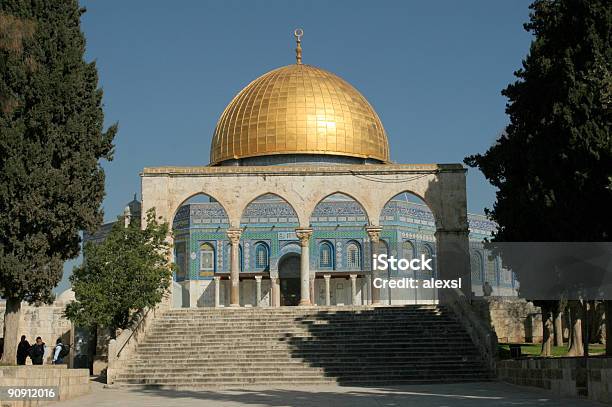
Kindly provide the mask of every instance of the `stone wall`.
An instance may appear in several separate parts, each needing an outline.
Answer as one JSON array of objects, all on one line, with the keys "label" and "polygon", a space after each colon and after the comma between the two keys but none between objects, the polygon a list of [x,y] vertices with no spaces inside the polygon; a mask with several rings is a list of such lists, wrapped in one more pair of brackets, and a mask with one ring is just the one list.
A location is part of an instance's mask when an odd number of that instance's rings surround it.
[{"label": "stone wall", "polygon": [[612,388],[612,358],[598,357],[590,357],[587,362],[584,358],[540,358],[499,361],[497,365],[497,372],[500,380],[519,385],[537,387],[549,390],[556,395],[563,396],[571,396],[591,399],[599,402],[612,403],[610,392]]},{"label": "stone wall", "polygon": [[[46,345],[45,363],[51,363],[52,355],[52,350],[56,342],[57,338],[61,337],[64,342],[71,345],[74,343],[72,323],[62,315],[66,306],[60,302],[56,302],[51,305],[44,305],[39,307],[28,305],[22,302],[19,336],[26,335],[28,341],[33,344],[37,336],[40,336]],[[5,301],[0,301],[0,333],[3,333],[5,306]],[[72,360],[75,351],[72,348],[68,358]],[[31,364],[29,357],[26,362]]]},{"label": "stone wall", "polygon": [[[57,386],[59,400],[67,400],[91,392],[89,373],[88,369],[67,369],[67,365],[44,365],[40,366],[8,366],[0,367],[0,382],[4,386],[9,386],[22,387],[26,386],[37,387],[42,386],[46,387],[53,386]],[[15,407],[36,406],[53,403],[52,401],[9,401],[3,400],[0,402],[2,407]]]},{"label": "stone wall", "polygon": [[500,343],[541,343],[542,339],[542,329],[541,310],[532,303],[520,298],[498,297],[475,297],[472,301],[473,308],[484,322],[488,324],[494,328]]}]

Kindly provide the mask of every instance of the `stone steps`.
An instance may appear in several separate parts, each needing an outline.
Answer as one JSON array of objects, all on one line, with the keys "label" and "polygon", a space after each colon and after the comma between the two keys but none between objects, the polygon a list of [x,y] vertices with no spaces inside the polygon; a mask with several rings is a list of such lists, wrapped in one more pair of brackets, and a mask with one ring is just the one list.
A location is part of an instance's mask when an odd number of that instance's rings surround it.
[{"label": "stone steps", "polygon": [[266,372],[272,377],[315,372],[320,374],[329,373],[349,374],[355,372],[374,374],[400,374],[407,373],[407,369],[420,373],[433,371],[437,369],[444,372],[468,371],[474,373],[483,373],[487,371],[476,361],[469,363],[440,365],[432,364],[419,364],[391,365],[387,366],[381,365],[366,366],[362,365],[345,365],[341,364],[321,366],[269,366],[259,367],[237,366],[228,366],[218,365],[206,367],[197,366],[189,367],[135,367],[127,368],[118,376],[121,378],[132,377],[150,377],[159,376],[170,377],[176,375],[189,377],[208,374],[213,375],[232,375],[238,372],[249,373]]},{"label": "stone steps", "polygon": [[239,323],[240,328],[252,326],[261,326],[266,329],[277,328],[289,328],[294,327],[298,323],[304,328],[317,328],[324,329],[329,326],[348,327],[354,326],[354,324],[379,326],[383,327],[392,324],[401,327],[408,327],[419,326],[430,327],[447,326],[458,327],[460,325],[453,321],[439,320],[434,319],[428,320],[421,319],[412,321],[408,318],[398,318],[396,319],[384,319],[368,321],[358,320],[352,321],[348,320],[330,321],[320,322],[297,320],[297,321],[264,320],[260,321],[246,320],[216,320],[208,322],[202,320],[198,321],[172,322],[164,322],[157,326],[156,329],[188,328],[193,327],[207,327],[221,329],[224,327],[231,328],[233,323]]},{"label": "stone steps", "polygon": [[417,335],[402,335],[401,332],[390,334],[346,335],[322,336],[314,336],[303,334],[292,336],[267,335],[257,336],[239,336],[237,341],[231,336],[214,336],[210,338],[204,337],[200,340],[185,340],[184,337],[166,337],[153,339],[152,337],[142,344],[153,344],[157,346],[162,346],[166,344],[199,347],[214,344],[226,344],[229,339],[238,344],[251,343],[275,343],[298,342],[317,342],[322,344],[331,343],[351,343],[355,344],[376,342],[379,343],[393,343],[414,345],[443,343],[452,344],[470,343],[469,337],[465,335],[451,341],[437,340],[432,339],[428,341]]},{"label": "stone steps", "polygon": [[153,386],[162,388],[189,389],[230,386],[339,383],[369,384],[416,383],[436,383],[487,380],[492,378],[467,334],[443,307],[431,306],[405,306],[401,307],[272,308],[226,309],[180,309],[167,311],[154,322],[143,342],[138,345],[136,352],[117,375],[116,384],[123,386]]},{"label": "stone steps", "polygon": [[[366,348],[363,347],[347,350],[341,345],[334,347],[326,347],[324,350],[317,346],[304,350],[288,351],[282,347],[258,346],[254,345],[247,348],[239,348],[233,345],[209,349],[210,352],[217,352],[223,349],[231,351],[223,353],[231,358],[233,354],[240,353],[244,354],[249,353],[265,351],[270,357],[275,356],[285,355],[289,357],[315,357],[324,351],[328,354],[355,355],[361,355],[365,353],[377,354],[381,357],[394,357],[400,355],[412,354],[424,351],[429,348],[417,348],[409,350],[395,348],[389,349],[384,348],[379,344],[373,344]],[[139,353],[151,357],[162,355],[191,359],[191,357],[185,355],[185,351],[181,350],[170,350],[151,348],[139,349]],[[442,354],[453,355],[459,353],[463,354],[473,349],[468,345],[460,347],[434,348],[434,351],[438,354]]]},{"label": "stone steps", "polygon": [[194,378],[126,379],[119,386],[130,388],[155,388],[173,390],[196,390],[214,388],[243,387],[254,386],[275,386],[298,385],[302,386],[338,383],[339,384],[357,386],[362,385],[371,386],[410,384],[456,383],[495,380],[493,376],[477,376],[471,372],[466,373],[447,373],[443,375],[435,373],[430,375],[419,374],[410,376],[389,376],[391,375],[348,377],[330,377],[320,376],[316,377],[286,376],[281,378],[261,377],[234,377]]},{"label": "stone steps", "polygon": [[354,366],[362,366],[366,363],[369,367],[382,366],[398,366],[430,364],[438,366],[452,365],[456,363],[476,363],[480,364],[480,360],[474,357],[469,358],[461,358],[449,359],[445,358],[435,359],[407,359],[388,361],[382,361],[378,359],[372,359],[358,360],[357,358],[349,359],[344,359],[340,358],[306,362],[295,359],[281,360],[277,361],[255,360],[242,361],[217,359],[212,364],[210,360],[191,360],[187,363],[183,361],[169,360],[162,360],[158,362],[147,360],[136,360],[127,365],[125,369],[136,368],[147,368],[158,367],[165,368],[178,367],[182,368],[187,367],[207,368],[211,366],[226,367],[241,367],[245,366],[264,367],[283,367],[318,366],[322,364],[329,365],[340,364],[347,367]]},{"label": "stone steps", "polygon": [[[167,355],[157,355],[157,357],[152,357],[149,355],[139,355],[130,361],[130,363],[147,364],[178,364],[187,363],[191,364],[206,363],[228,363],[232,362],[239,363],[294,363],[292,362],[313,364],[320,363],[334,363],[338,362],[347,363],[353,362],[362,363],[374,363],[382,360],[386,363],[393,363],[393,361],[404,363],[410,363],[414,361],[429,360],[445,361],[446,360],[480,360],[479,354],[475,351],[471,352],[461,352],[460,357],[456,353],[443,354],[432,352],[417,355],[406,353],[381,353],[368,356],[364,356],[357,354],[340,354],[329,352],[318,354],[317,353],[305,354],[276,353],[265,357],[256,357],[251,354],[239,354],[233,355],[229,353],[217,355],[208,355],[189,358],[188,362],[175,356]],[[270,361],[273,356],[273,362]]]},{"label": "stone steps", "polygon": [[[330,378],[351,380],[360,379],[375,379],[396,377],[405,379],[412,378],[424,378],[423,372],[408,373],[400,371],[387,371],[383,370],[373,371],[362,369],[345,370],[337,369],[309,369],[311,370],[285,371],[263,370],[245,370],[198,372],[178,372],[170,371],[166,373],[161,372],[129,373],[124,373],[117,378],[125,382],[146,383],[153,381],[166,381],[173,380],[189,382],[211,379],[225,380],[229,378],[241,378],[246,381],[259,378],[278,379],[291,377],[296,381],[307,379]],[[455,376],[480,375],[479,377],[485,377],[486,373],[484,369],[480,371],[467,367],[463,369],[456,369],[452,371],[440,369],[436,370],[430,369],[425,376],[431,378]]]}]

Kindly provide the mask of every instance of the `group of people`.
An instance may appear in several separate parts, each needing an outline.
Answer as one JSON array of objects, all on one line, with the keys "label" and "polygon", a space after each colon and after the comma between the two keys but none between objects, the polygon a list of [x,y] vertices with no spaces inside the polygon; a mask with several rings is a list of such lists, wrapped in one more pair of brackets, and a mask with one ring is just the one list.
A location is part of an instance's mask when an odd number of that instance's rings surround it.
[{"label": "group of people", "polygon": [[[17,365],[26,365],[27,357],[30,357],[33,365],[43,365],[46,347],[40,336],[36,338],[36,341],[32,346],[27,340],[25,335],[22,335],[17,348]],[[69,346],[64,344],[61,338],[58,338],[53,352],[52,364],[64,364],[64,358],[69,354]]]}]

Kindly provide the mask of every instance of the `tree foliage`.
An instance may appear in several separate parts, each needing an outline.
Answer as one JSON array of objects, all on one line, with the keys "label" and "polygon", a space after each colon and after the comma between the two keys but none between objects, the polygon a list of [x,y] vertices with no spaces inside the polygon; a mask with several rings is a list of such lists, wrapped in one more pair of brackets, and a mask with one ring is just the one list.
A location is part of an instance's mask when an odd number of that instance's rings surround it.
[{"label": "tree foliage", "polygon": [[[495,144],[483,155],[478,154],[466,158],[466,164],[480,169],[488,180],[498,189],[494,207],[486,213],[499,225],[492,241],[501,242],[540,241],[545,242],[584,241],[609,241],[612,237],[612,217],[608,215],[612,202],[612,143],[610,132],[612,112],[612,4],[609,0],[536,0],[531,6],[530,20],[524,28],[535,35],[529,53],[523,62],[523,68],[514,73],[518,80],[501,92],[508,98],[506,110],[511,122]],[[555,301],[538,301],[542,309],[544,332],[543,355],[550,354],[552,318]],[[510,254],[501,249],[503,261],[515,271],[522,286],[534,276],[521,272],[523,263],[533,261],[517,252]],[[538,269],[539,281],[548,281],[552,284],[559,280],[557,266]],[[579,320],[573,318],[572,333],[580,332]],[[579,338],[573,335],[572,343],[578,343]]]},{"label": "tree foliage", "polygon": [[506,131],[486,153],[467,157],[465,161],[469,166],[478,167],[489,181],[498,189],[495,204],[487,213],[500,225],[493,241],[609,241],[612,237],[612,217],[607,215],[612,207],[612,143],[610,133],[612,113],[612,4],[609,0],[537,0],[531,6],[530,22],[524,27],[535,36],[522,68],[514,73],[518,79],[502,92],[508,99],[506,111],[511,119]]},{"label": "tree foliage", "polygon": [[80,17],[83,12],[76,0],[47,0],[43,1],[3,0],[0,4],[0,295],[13,301],[50,301],[52,290],[61,279],[64,261],[79,255],[80,230],[96,230],[102,219],[100,207],[104,194],[104,173],[99,159],[111,159],[116,126],[103,131],[102,91],[98,87],[96,63],[84,61],[85,40],[80,28]]},{"label": "tree foliage", "polygon": [[66,307],[66,316],[76,324],[82,326],[104,326],[112,329],[128,327],[135,312],[147,307],[151,307],[159,303],[167,292],[171,279],[173,269],[169,261],[170,246],[166,239],[169,228],[168,223],[158,223],[153,209],[147,213],[147,226],[142,230],[137,221],[131,222],[126,228],[122,218],[113,226],[108,236],[100,243],[89,242],[85,245],[83,264],[75,268],[71,277],[72,286],[77,299]]}]

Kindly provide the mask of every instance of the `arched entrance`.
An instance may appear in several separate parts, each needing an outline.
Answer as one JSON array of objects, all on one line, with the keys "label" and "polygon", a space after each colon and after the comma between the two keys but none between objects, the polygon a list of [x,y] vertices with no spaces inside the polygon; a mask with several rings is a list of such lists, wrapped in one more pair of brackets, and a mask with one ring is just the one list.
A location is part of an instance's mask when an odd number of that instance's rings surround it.
[{"label": "arched entrance", "polygon": [[300,299],[300,255],[295,253],[288,253],[279,260],[278,267],[280,282],[280,288],[281,306],[298,306]]}]

